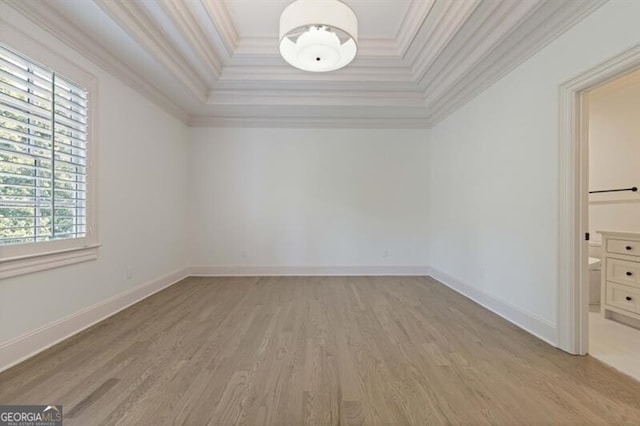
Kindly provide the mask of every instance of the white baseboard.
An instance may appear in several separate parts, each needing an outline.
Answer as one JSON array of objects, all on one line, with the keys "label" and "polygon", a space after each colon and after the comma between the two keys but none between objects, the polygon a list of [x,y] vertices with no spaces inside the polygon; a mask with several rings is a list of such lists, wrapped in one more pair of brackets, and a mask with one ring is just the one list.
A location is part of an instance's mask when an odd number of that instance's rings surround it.
[{"label": "white baseboard", "polygon": [[498,299],[491,295],[475,288],[445,273],[432,267],[430,276],[453,290],[463,295],[512,323],[555,347],[557,338],[557,329],[556,325],[523,310],[505,301]]},{"label": "white baseboard", "polygon": [[182,269],[165,275],[146,283],[126,291],[41,327],[26,334],[0,344],[0,372],[5,370],[70,337],[111,316],[149,296],[180,281],[188,276],[188,269]]},{"label": "white baseboard", "polygon": [[169,286],[174,284],[189,276],[430,276],[457,292],[465,296],[514,324],[554,346],[556,345],[557,330],[555,325],[493,296],[472,287],[436,269],[426,266],[198,266],[176,271],[119,294],[4,343],[0,345],[0,372],[5,370],[68,338]]},{"label": "white baseboard", "polygon": [[537,317],[493,296],[472,287],[442,272],[428,266],[388,266],[384,265],[372,266],[268,266],[218,265],[216,266],[192,266],[189,271],[189,276],[208,276],[213,277],[236,276],[430,276],[457,292],[467,297],[519,327],[556,347],[557,330],[555,325],[543,319]]},{"label": "white baseboard", "polygon": [[213,266],[194,266],[190,268],[190,276],[248,276],[425,276],[429,275],[430,268],[426,266],[396,266],[392,265],[360,266],[255,266],[233,265],[217,265]]}]

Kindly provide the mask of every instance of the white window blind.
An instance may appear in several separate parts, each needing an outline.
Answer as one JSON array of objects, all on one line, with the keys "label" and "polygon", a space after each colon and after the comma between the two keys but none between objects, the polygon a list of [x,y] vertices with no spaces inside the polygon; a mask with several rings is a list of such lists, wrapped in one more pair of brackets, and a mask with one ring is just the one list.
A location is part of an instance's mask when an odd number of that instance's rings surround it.
[{"label": "white window blind", "polygon": [[85,237],[87,230],[87,134],[88,94],[85,88],[5,47],[0,44],[0,246]]}]

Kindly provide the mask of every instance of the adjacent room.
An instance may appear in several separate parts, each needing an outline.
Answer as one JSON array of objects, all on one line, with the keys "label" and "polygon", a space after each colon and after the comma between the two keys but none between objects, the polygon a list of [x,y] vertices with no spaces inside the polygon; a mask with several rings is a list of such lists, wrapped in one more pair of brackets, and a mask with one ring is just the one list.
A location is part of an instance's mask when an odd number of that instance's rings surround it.
[{"label": "adjacent room", "polygon": [[589,353],[640,381],[640,313],[636,299],[640,299],[637,289],[640,275],[640,260],[627,249],[628,245],[615,246],[618,241],[632,241],[640,239],[640,200],[638,184],[640,180],[640,78],[640,71],[633,71],[588,92],[586,99],[586,117],[588,125],[589,224],[589,319]]},{"label": "adjacent room", "polygon": [[98,425],[640,425],[640,2],[631,0],[0,0],[0,425]]}]

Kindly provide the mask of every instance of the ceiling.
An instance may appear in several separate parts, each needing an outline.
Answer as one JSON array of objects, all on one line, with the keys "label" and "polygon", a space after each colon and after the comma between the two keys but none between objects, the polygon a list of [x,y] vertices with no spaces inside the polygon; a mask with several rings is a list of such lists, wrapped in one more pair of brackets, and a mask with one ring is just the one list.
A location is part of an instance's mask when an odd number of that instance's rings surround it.
[{"label": "ceiling", "polygon": [[278,17],[289,0],[3,0],[9,4],[189,125],[273,127],[430,127],[521,63],[605,2],[601,0],[570,1],[548,0],[343,0],[355,11],[359,21],[359,50],[355,61],[344,69],[328,73],[309,73],[292,68],[281,59],[278,50]]},{"label": "ceiling", "polygon": [[[361,38],[370,39],[391,39],[396,37],[399,33],[410,9],[411,3],[418,3],[417,1],[407,0],[343,0],[343,2],[350,6],[359,18],[359,33]],[[278,26],[280,14],[293,0],[268,0],[264,1],[248,0],[222,0],[232,20],[237,33],[243,38],[257,38],[261,37],[277,39],[279,34]]]}]

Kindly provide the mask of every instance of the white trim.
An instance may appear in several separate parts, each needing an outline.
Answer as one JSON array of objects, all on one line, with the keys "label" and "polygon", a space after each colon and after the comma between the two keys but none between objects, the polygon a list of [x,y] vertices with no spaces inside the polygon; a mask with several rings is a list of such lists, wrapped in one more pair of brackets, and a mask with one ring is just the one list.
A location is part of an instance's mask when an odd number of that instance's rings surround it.
[{"label": "white trim", "polygon": [[587,249],[583,236],[588,231],[587,216],[588,209],[587,160],[587,150],[585,145],[586,125],[584,118],[582,96],[585,91],[595,88],[635,68],[640,67],[640,45],[636,45],[605,62],[583,73],[560,86],[559,93],[559,203],[558,252],[558,280],[557,311],[558,347],[572,354],[586,354],[588,350],[588,290],[581,285],[584,276],[587,272]]},{"label": "white trim", "polygon": [[556,325],[537,316],[525,311],[520,308],[481,290],[475,288],[470,285],[447,274],[435,268],[430,268],[432,278],[473,301],[542,340],[554,346],[556,337]]},{"label": "white trim", "polygon": [[414,41],[425,20],[432,10],[436,1],[434,0],[425,0],[421,1],[415,1],[410,3],[403,20],[400,24],[395,37],[394,43],[398,57],[405,57],[409,48]]},{"label": "white trim", "polygon": [[26,334],[0,344],[0,372],[5,370],[84,330],[101,321],[154,294],[182,280],[188,276],[185,268],[160,277],[149,282],[118,294],[100,302],[34,330]]},{"label": "white trim", "polygon": [[[449,62],[455,53],[448,50],[452,41],[467,27],[478,21],[476,11],[480,8],[490,7],[475,1],[463,1],[461,2],[436,2],[431,9],[423,25],[416,33],[404,55],[411,66],[414,82],[420,83],[428,71],[448,67],[450,73],[452,68],[457,71],[461,71]],[[467,38],[468,43],[477,42],[472,38]],[[470,21],[470,17],[475,14],[477,19]],[[483,21],[477,24],[482,25]]]},{"label": "white trim", "polygon": [[210,266],[192,266],[189,271],[191,276],[210,276],[214,277],[219,276],[428,276],[430,272],[430,268],[422,265],[412,266],[377,265],[373,266],[355,266],[351,265],[337,266],[267,266],[233,265],[212,265]]},{"label": "white trim", "polygon": [[418,94],[417,84],[413,80],[410,68],[399,58],[387,57],[382,56],[365,58],[359,54],[358,60],[339,72],[340,78],[335,77],[336,74],[321,74],[312,79],[308,74],[291,67],[287,64],[281,65],[283,60],[264,54],[244,55],[237,55],[225,65],[223,73],[220,79],[212,90],[243,90],[250,93],[255,90],[276,90],[281,89],[282,96],[296,95],[290,91],[315,89],[319,91],[325,88],[343,91],[346,97],[351,96],[351,91],[374,89],[392,92],[397,90],[404,91],[414,88]]},{"label": "white trim", "polygon": [[[353,90],[361,81],[373,82],[390,94],[381,105],[393,115],[394,106],[406,98],[406,109],[421,123],[410,127],[430,127],[463,105],[603,4],[606,0],[586,0],[578,2],[515,2],[499,1],[433,2],[429,0],[412,2],[394,38],[360,40],[358,59],[339,73],[321,76],[304,73],[284,65],[273,37],[240,38],[223,1],[192,2],[180,9],[174,3],[141,5],[130,2],[97,0],[97,5],[108,13],[136,43],[175,77],[176,85],[186,86],[197,100],[190,103],[185,99],[177,100],[169,94],[178,88],[155,87],[148,75],[149,70],[130,65],[127,57],[107,51],[102,43],[47,2],[32,2],[5,0],[1,5],[7,4],[184,122],[218,126],[256,127],[254,120],[270,123],[259,127],[289,127],[283,116],[295,117],[306,98],[290,95],[304,88],[304,84],[344,83],[346,89],[325,100],[330,105],[348,104],[358,92]],[[275,118],[269,109],[201,107],[216,94],[224,95],[226,102],[236,97],[253,106],[257,102],[287,104]],[[356,127],[341,122],[341,115],[329,108],[313,111],[314,119],[325,123],[335,122],[334,127]],[[377,113],[365,111],[369,121],[362,118],[358,127],[379,128]],[[167,32],[156,13],[162,13],[175,23],[176,29]],[[403,119],[386,118],[392,127],[403,127]],[[184,45],[194,46],[193,57],[177,47]],[[282,95],[265,97],[260,93],[277,89]],[[413,103],[420,97],[426,98],[419,106]],[[415,91],[416,96],[405,96],[406,90]]]},{"label": "white trim", "polygon": [[239,42],[239,38],[231,17],[224,2],[216,1],[206,1],[201,3],[206,11],[208,18],[214,25],[215,31],[225,48],[227,56],[232,56]]},{"label": "white trim", "polygon": [[64,266],[98,259],[98,249],[101,245],[92,245],[86,247],[74,248],[46,253],[34,254],[19,257],[0,260],[0,280],[35,272],[56,268]]},{"label": "white trim", "polygon": [[[273,43],[273,37],[243,37],[239,42],[235,50],[231,59],[231,63],[244,62],[248,60],[257,64],[262,64],[273,63],[279,53],[278,45]],[[369,38],[359,40],[358,47],[358,57],[365,58],[369,60],[377,58],[383,59],[387,63],[391,61],[399,66],[405,65],[397,55],[397,46],[395,40],[391,39]]]},{"label": "white trim", "polygon": [[[203,59],[203,63],[208,67],[208,72],[219,78],[223,69],[223,61],[218,53],[201,29],[191,9],[193,7],[197,7],[197,3],[186,2],[182,3],[167,1],[169,2],[161,2],[160,5],[166,11],[168,16],[174,23],[176,27],[189,42],[193,46],[198,50],[199,56]],[[224,59],[228,60],[228,53]]]},{"label": "white trim", "polygon": [[430,129],[430,122],[426,119],[416,118],[332,118],[310,117],[306,118],[294,117],[283,115],[279,117],[257,117],[253,118],[241,117],[225,117],[195,116],[187,123],[191,127],[204,127],[227,128],[241,127],[246,128],[328,128],[332,129],[341,128],[372,129]]},{"label": "white trim", "polygon": [[622,231],[612,231],[596,230],[596,233],[613,237],[617,238],[626,239],[637,240],[638,238],[638,233],[634,232]]},{"label": "white trim", "polygon": [[98,195],[99,161],[99,82],[96,76],[72,59],[38,40],[33,38],[27,33],[0,18],[4,30],[0,35],[0,40],[29,60],[35,61],[85,87],[88,94],[87,155],[86,194],[86,235],[80,238],[70,238],[22,244],[5,245],[0,248],[0,279],[6,278],[96,259],[98,255],[99,239],[99,202]]},{"label": "white trim", "polygon": [[[188,122],[189,114],[173,98],[165,93],[162,89],[155,86],[149,82],[149,78],[137,72],[125,61],[111,53],[98,41],[80,30],[74,23],[64,16],[53,6],[47,2],[27,2],[16,0],[5,0],[4,3],[13,8],[20,14],[48,32],[54,37],[65,43],[79,53],[145,97],[161,109],[184,123]],[[14,26],[0,15],[0,24],[5,28],[10,27],[20,31],[20,29]]]},{"label": "white trim", "polygon": [[[590,14],[606,3],[606,0],[586,0],[584,1],[570,1],[540,2],[539,7],[532,11],[525,20],[506,29],[500,41],[490,46],[484,55],[476,57],[477,62],[469,64],[470,55],[465,55],[464,51],[457,51],[456,62],[450,58],[450,62],[457,64],[457,69],[444,67],[438,71],[434,68],[433,75],[425,73],[427,83],[425,95],[435,86],[441,95],[435,99],[427,98],[427,103],[432,113],[429,117],[434,126],[505,76],[552,42]],[[487,24],[493,31],[502,26],[502,21]],[[476,36],[472,41],[471,50],[479,48],[473,44],[481,43],[482,38]],[[482,2],[481,7],[487,6],[499,3]],[[524,7],[519,4],[528,2],[513,2],[514,7]],[[441,80],[446,77],[448,85]],[[514,19],[511,14],[507,19]],[[439,87],[447,87],[440,91]],[[463,61],[461,65],[457,61]]]},{"label": "white trim", "polygon": [[231,276],[429,276],[528,332],[554,346],[557,328],[551,323],[452,277],[441,271],[424,265],[412,266],[387,266],[381,265],[369,266],[229,266],[196,266],[175,271],[144,284],[128,290],[4,343],[0,345],[0,372],[5,370],[31,357],[154,294],[191,276],[210,276],[214,277]]},{"label": "white trim", "polygon": [[164,36],[165,32],[158,25],[154,25],[154,21],[146,14],[143,7],[136,2],[123,1],[117,2],[106,0],[93,0],[97,5],[132,38],[152,56],[169,69],[173,75],[189,90],[191,95],[201,102],[205,102],[209,88],[207,83],[199,74],[195,65],[189,62],[182,53],[175,49],[171,40]]},{"label": "white trim", "polygon": [[[338,107],[342,106],[349,107],[370,107],[377,106],[384,107],[388,106],[401,107],[424,107],[424,98],[421,93],[409,89],[392,91],[384,90],[377,90],[375,84],[366,84],[359,83],[357,90],[346,90],[327,84],[323,89],[307,89],[303,87],[293,93],[285,95],[280,90],[264,90],[257,88],[250,93],[245,90],[235,88],[227,90],[223,89],[214,90],[209,94],[208,105],[244,105],[287,106],[294,105]],[[348,97],[342,97],[348,91]]]}]

